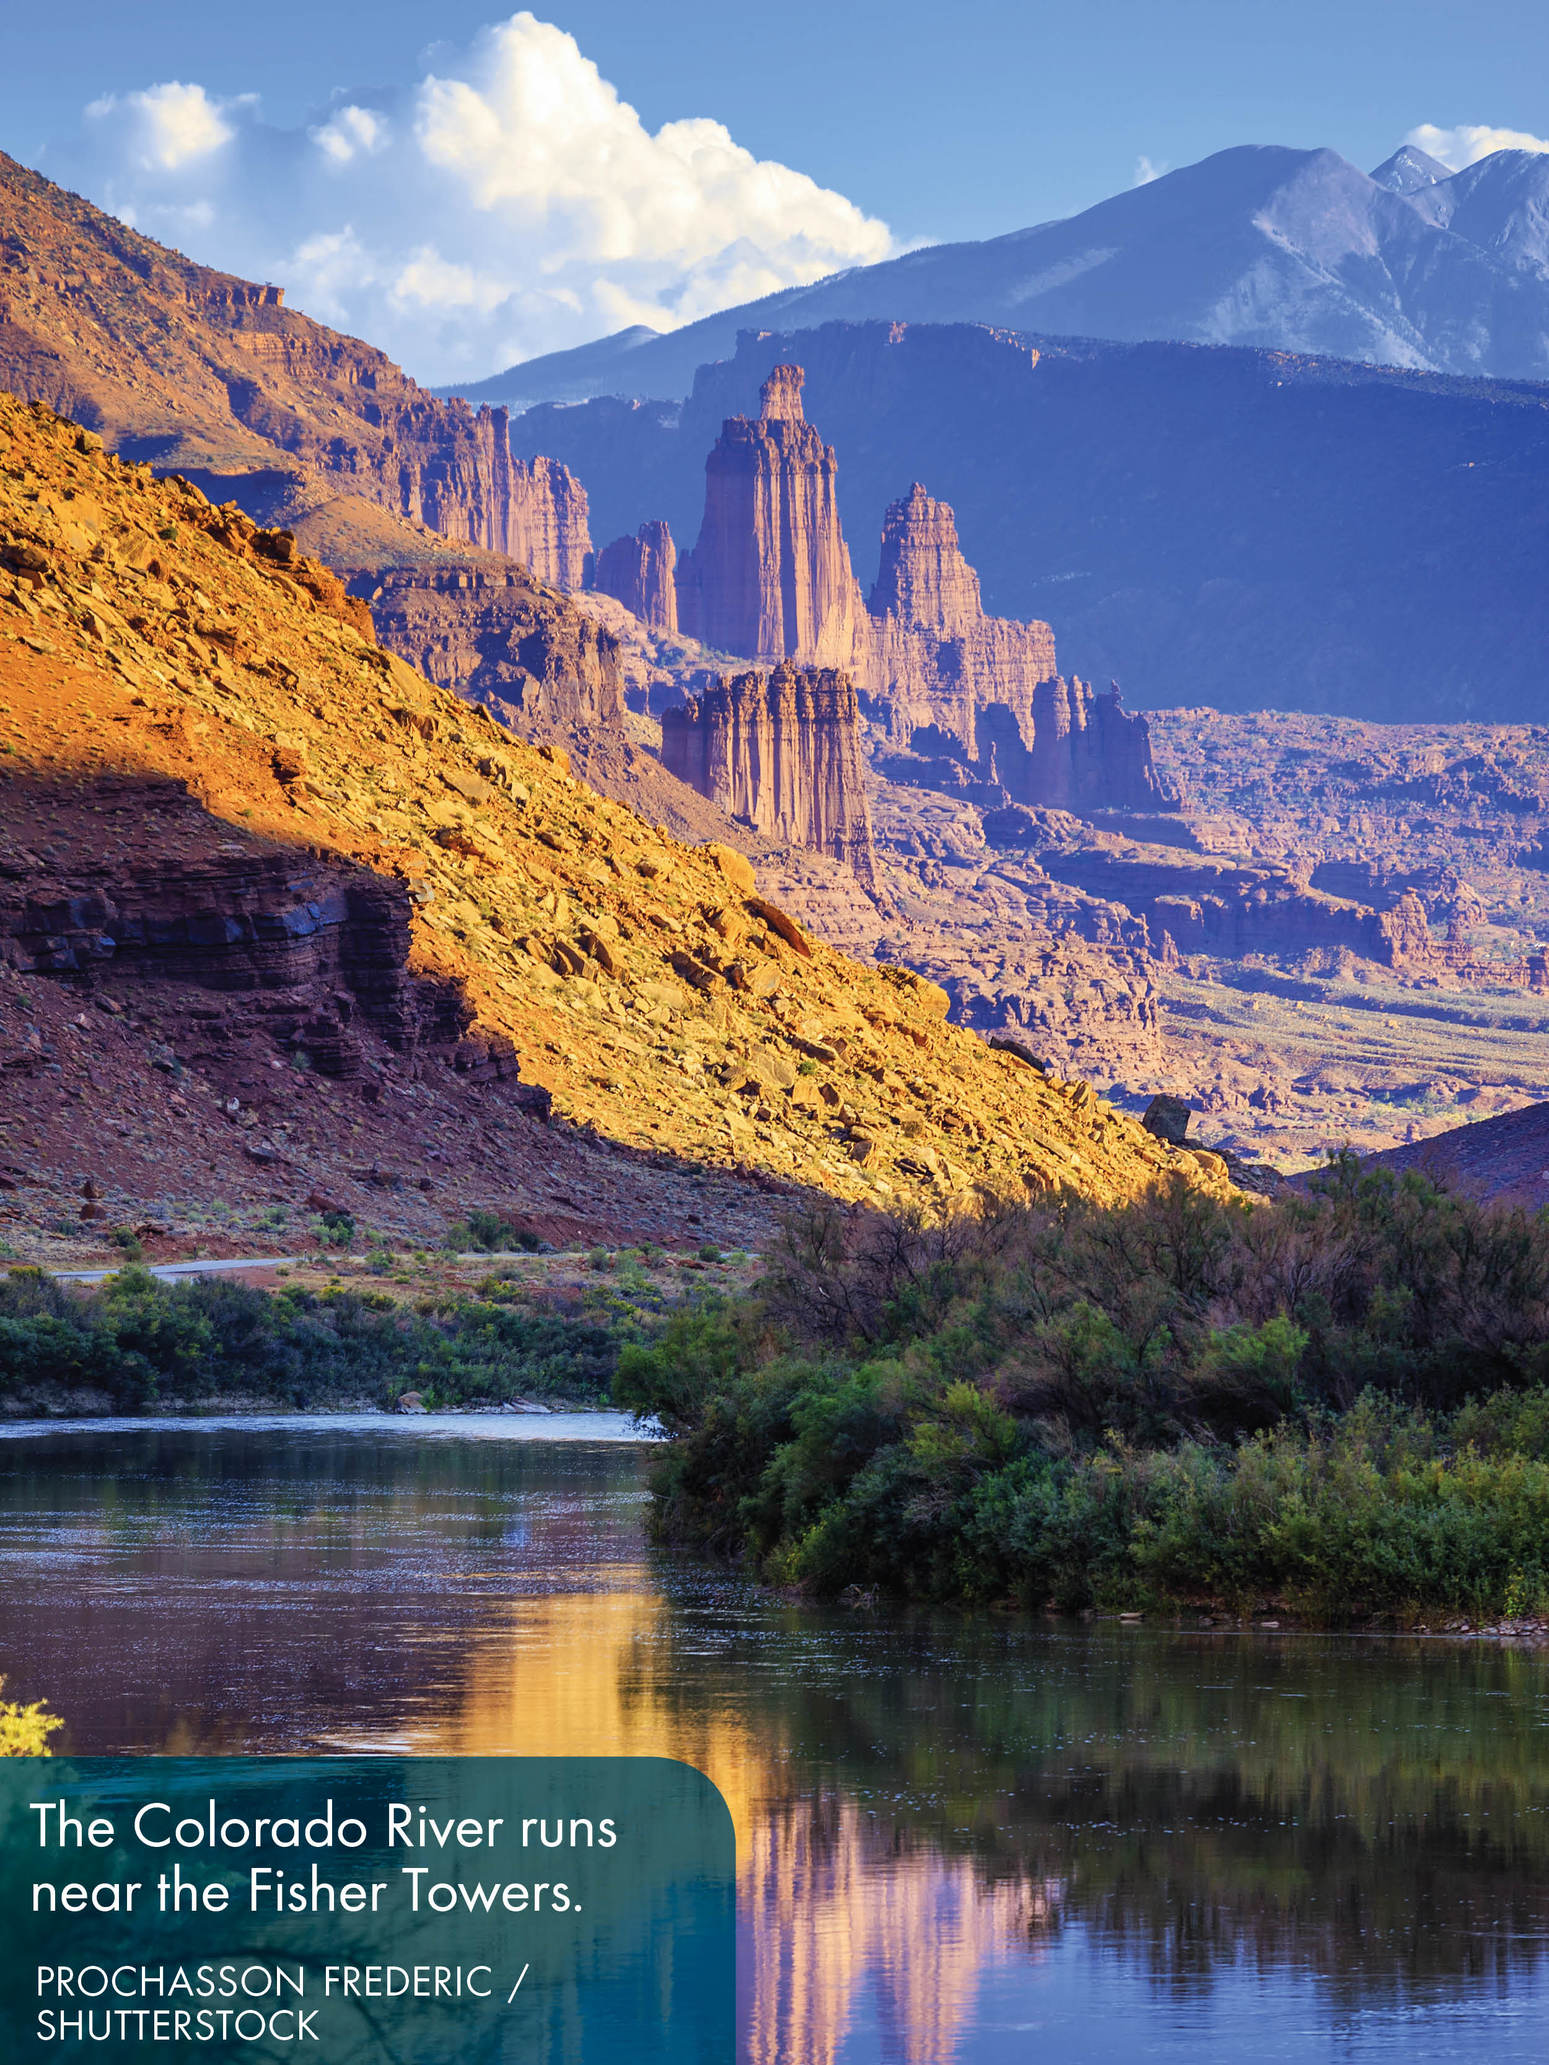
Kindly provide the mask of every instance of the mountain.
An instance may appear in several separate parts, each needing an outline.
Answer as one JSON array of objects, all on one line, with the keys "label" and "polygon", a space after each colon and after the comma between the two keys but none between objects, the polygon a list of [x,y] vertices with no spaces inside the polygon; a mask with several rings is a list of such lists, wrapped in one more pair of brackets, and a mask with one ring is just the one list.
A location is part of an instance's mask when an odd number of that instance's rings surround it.
[{"label": "mountain", "polygon": [[1373,183],[1404,195],[1411,195],[1420,189],[1448,179],[1452,176],[1451,168],[1413,145],[1404,145],[1371,172]]},{"label": "mountain", "polygon": [[1539,721],[1549,616],[1549,387],[1483,382],[1242,349],[1021,338],[974,325],[834,324],[799,333],[744,334],[730,359],[703,368],[683,404],[596,401],[533,410],[511,422],[517,451],[552,453],[586,482],[599,536],[631,532],[645,518],[667,518],[676,537],[695,536],[705,495],[705,458],[727,417],[756,413],[761,384],[782,360],[805,367],[807,412],[836,452],[838,510],[863,590],[875,579],[886,510],[916,482],[954,509],[963,554],[980,575],[984,608],[995,616],[1054,625],[1064,668],[1102,683],[1117,677],[1132,708],[1207,704],[1230,711],[1276,708],[1386,719]]},{"label": "mountain", "polygon": [[1453,373],[1520,379],[1549,378],[1549,269],[1541,240],[1549,196],[1549,156],[1502,151],[1457,175],[1408,146],[1369,176],[1331,151],[1248,145],[1224,151],[1069,217],[987,241],[934,246],[730,309],[653,340],[632,331],[517,366],[460,391],[472,400],[521,407],[594,395],[673,398],[688,394],[697,365],[730,355],[741,330],[805,330],[833,321],[982,322],[1019,331],[1126,341],[1172,340],[1257,347]]}]

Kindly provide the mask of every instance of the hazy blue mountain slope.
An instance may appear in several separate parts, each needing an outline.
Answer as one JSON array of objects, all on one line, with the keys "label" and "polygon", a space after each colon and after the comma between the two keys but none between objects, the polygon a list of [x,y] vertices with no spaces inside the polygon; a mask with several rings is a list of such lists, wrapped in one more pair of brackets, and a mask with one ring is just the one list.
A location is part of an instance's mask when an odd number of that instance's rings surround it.
[{"label": "hazy blue mountain slope", "polygon": [[681,546],[698,534],[705,457],[725,415],[756,410],[758,387],[774,362],[789,357],[805,366],[807,415],[838,449],[841,511],[862,587],[873,579],[883,508],[917,479],[956,508],[964,550],[982,574],[987,608],[1054,623],[1063,665],[1103,680],[1117,675],[1133,703],[1322,710],[1380,718],[1549,719],[1549,390],[1237,349],[1019,339],[971,325],[898,327],[879,323],[743,339],[731,360],[705,367],[683,405],[607,401],[535,409],[512,424],[516,449],[561,457],[587,485],[598,543],[664,514]]},{"label": "hazy blue mountain slope", "polygon": [[1501,152],[1452,178],[1424,154],[1408,148],[1369,176],[1331,151],[1255,146],[1227,150],[1069,217],[985,242],[935,246],[726,311],[665,337],[643,339],[638,329],[521,366],[465,390],[472,398],[524,405],[607,393],[666,398],[685,395],[698,364],[729,356],[742,329],[807,329],[832,320],[981,321],[1022,330],[1087,337],[1231,343],[1491,377],[1549,378],[1549,158]]}]

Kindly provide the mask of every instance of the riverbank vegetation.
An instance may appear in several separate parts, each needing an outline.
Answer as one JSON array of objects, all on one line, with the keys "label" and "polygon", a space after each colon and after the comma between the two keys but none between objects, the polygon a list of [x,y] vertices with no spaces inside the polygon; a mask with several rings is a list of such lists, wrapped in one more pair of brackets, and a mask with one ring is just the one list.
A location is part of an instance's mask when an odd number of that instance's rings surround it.
[{"label": "riverbank vegetation", "polygon": [[675,1439],[655,1464],[655,1528],[662,1539],[747,1559],[765,1578],[831,1596],[859,1586],[930,1600],[1004,1600],[1063,1609],[1282,1608],[1317,1617],[1549,1614],[1549,1217],[1470,1202],[1411,1174],[1365,1173],[1348,1157],[1332,1164],[1305,1196],[1224,1202],[1177,1183],[1116,1211],[1072,1200],[986,1209],[939,1223],[814,1211],[790,1225],[756,1293],[675,1315],[657,1343],[625,1346],[614,1390],[619,1402],[660,1416]]},{"label": "riverbank vegetation", "polygon": [[606,1402],[621,1342],[642,1338],[637,1311],[621,1299],[556,1311],[521,1297],[522,1287],[490,1276],[474,1291],[443,1287],[409,1300],[375,1288],[313,1288],[287,1283],[274,1292],[213,1274],[169,1284],[132,1265],[91,1290],[62,1285],[39,1269],[13,1270],[0,1281],[0,1400],[10,1406],[63,1401],[121,1412],[189,1401],[267,1402],[290,1407],[389,1406],[406,1391],[417,1391],[427,1407],[500,1403],[516,1397],[593,1404]]}]

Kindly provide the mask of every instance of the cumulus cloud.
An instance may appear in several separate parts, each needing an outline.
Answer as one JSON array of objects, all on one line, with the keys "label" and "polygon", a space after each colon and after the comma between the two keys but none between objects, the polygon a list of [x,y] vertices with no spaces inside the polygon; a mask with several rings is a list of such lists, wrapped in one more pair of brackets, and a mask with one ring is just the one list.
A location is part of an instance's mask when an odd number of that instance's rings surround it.
[{"label": "cumulus cloud", "polygon": [[1508,150],[1538,153],[1549,152],[1549,140],[1524,132],[1488,125],[1460,125],[1448,128],[1423,123],[1411,130],[1403,141],[1431,155],[1454,172],[1458,171],[1495,152]]},{"label": "cumulus cloud", "polygon": [[96,125],[133,172],[150,175],[183,173],[231,142],[234,131],[220,108],[197,83],[166,82],[144,91],[107,96],[91,103],[84,112],[88,123]]},{"label": "cumulus cloud", "polygon": [[219,100],[199,85],[170,82],[93,102],[75,133],[49,148],[45,169],[147,233],[177,244],[202,261],[284,285],[294,306],[376,342],[427,381],[479,377],[514,361],[640,322],[664,331],[725,306],[893,254],[889,228],[798,170],[752,156],[713,118],[670,121],[653,133],[567,33],[525,11],[482,31],[464,51],[436,50],[434,70],[387,92],[341,95],[296,130],[267,125],[253,97]]},{"label": "cumulus cloud", "polygon": [[1142,154],[1136,158],[1132,185],[1137,188],[1150,183],[1164,175],[1171,168],[1168,161],[1153,161],[1148,155]]}]

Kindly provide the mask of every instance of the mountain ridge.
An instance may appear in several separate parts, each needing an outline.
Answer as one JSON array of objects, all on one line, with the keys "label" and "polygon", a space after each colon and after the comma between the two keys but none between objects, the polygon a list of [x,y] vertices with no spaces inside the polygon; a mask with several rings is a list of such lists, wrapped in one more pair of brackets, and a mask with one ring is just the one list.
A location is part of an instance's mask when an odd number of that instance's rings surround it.
[{"label": "mountain ridge", "polygon": [[1224,344],[1329,356],[1477,377],[1549,379],[1549,244],[1540,243],[1533,226],[1549,202],[1549,155],[1501,151],[1456,174],[1409,146],[1367,175],[1332,150],[1246,144],[1230,148],[1063,218],[985,240],[936,245],[732,308],[652,339],[637,328],[440,392],[519,408],[604,394],[673,400],[688,393],[696,365],[725,356],[742,329],[805,329],[829,321],[974,322],[1071,338]]}]

